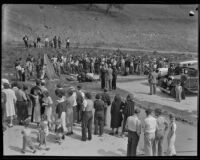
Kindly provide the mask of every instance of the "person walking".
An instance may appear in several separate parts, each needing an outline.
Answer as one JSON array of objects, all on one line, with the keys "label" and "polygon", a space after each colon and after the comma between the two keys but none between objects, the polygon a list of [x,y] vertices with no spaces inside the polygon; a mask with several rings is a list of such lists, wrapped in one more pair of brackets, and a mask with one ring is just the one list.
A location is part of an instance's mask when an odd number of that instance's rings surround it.
[{"label": "person walking", "polygon": [[155,134],[155,139],[153,145],[153,156],[163,156],[163,147],[164,137],[168,128],[168,123],[166,119],[162,114],[162,113],[161,109],[157,108],[156,110],[155,108],[155,115],[157,118],[157,128]]},{"label": "person walking", "polygon": [[135,104],[134,99],[134,95],[132,94],[128,94],[126,98],[126,102],[123,104],[122,102],[121,109],[123,114],[123,118],[122,131],[121,136],[124,137],[125,128],[126,122],[128,117],[132,115],[133,112],[134,114]]},{"label": "person walking", "polygon": [[175,142],[176,138],[176,129],[177,127],[175,121],[175,116],[172,114],[169,115],[170,122],[169,127],[169,131],[167,137],[168,146],[167,153],[168,156],[176,156]]},{"label": "person walking", "polygon": [[83,108],[82,126],[82,141],[86,141],[87,137],[86,139],[86,133],[88,129],[88,140],[91,140],[92,138],[92,125],[93,115],[92,111],[94,107],[94,102],[92,100],[92,96],[88,91],[85,95],[86,99],[87,102],[86,107]]},{"label": "person walking", "polygon": [[145,152],[147,156],[153,156],[153,145],[155,138],[155,134],[157,126],[157,121],[152,115],[152,111],[149,107],[145,112],[146,112],[146,116],[147,116],[144,120],[144,146]]},{"label": "person walking", "polygon": [[104,126],[108,125],[107,124],[107,109],[110,105],[111,103],[111,99],[109,93],[108,95],[108,91],[105,87],[104,91],[105,92],[101,94],[101,98],[103,101],[105,105],[104,112]]},{"label": "person walking", "polygon": [[95,127],[94,131],[94,135],[97,135],[99,132],[99,136],[102,136],[104,131],[104,111],[105,105],[103,101],[101,100],[101,96],[100,94],[96,94],[96,97],[95,95],[96,100],[94,102],[95,115],[94,116],[94,123]]},{"label": "person walking", "polygon": [[57,48],[57,37],[55,35],[53,39],[54,48]]},{"label": "person walking", "polygon": [[5,105],[6,109],[6,117],[9,117],[10,121],[8,125],[9,127],[13,127],[13,118],[16,114],[15,110],[15,106],[17,99],[15,95],[15,92],[11,89],[10,88],[9,83],[3,83],[4,90],[3,88],[2,92],[6,95],[6,101]]},{"label": "person walking", "polygon": [[58,48],[61,49],[61,45],[62,43],[60,35],[58,38]]},{"label": "person walking", "polygon": [[148,77],[148,79],[150,87],[150,95],[155,94],[156,94],[156,86],[157,82],[158,74],[157,74],[155,69],[153,69],[152,73],[151,71]]},{"label": "person walking", "polygon": [[127,156],[136,156],[137,147],[139,140],[141,132],[141,122],[138,117],[140,113],[140,110],[136,108],[132,114],[133,115],[129,116],[127,120],[126,127],[128,131],[128,139],[127,152]]},{"label": "person walking", "polygon": [[[118,130],[121,125],[122,119],[122,113],[120,111],[122,102],[121,97],[119,94],[116,94],[111,106],[110,115],[111,113],[111,123],[112,133],[111,131],[110,135],[114,135],[114,134],[118,135]],[[116,128],[116,132],[115,130]]]}]

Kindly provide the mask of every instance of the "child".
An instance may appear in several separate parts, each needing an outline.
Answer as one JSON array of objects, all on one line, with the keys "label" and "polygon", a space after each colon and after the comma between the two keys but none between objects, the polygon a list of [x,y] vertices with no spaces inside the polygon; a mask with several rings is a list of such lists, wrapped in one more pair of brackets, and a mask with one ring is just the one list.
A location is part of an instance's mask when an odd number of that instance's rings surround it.
[{"label": "child", "polygon": [[63,131],[62,123],[61,119],[57,119],[55,125],[56,123],[55,129],[57,141],[60,146],[61,143],[61,138],[63,135],[64,129]]},{"label": "child", "polygon": [[47,116],[48,126],[50,130],[52,128],[51,124],[52,126],[51,116],[52,118],[52,106],[53,102],[51,97],[49,96],[49,92],[45,90],[43,93],[44,96],[42,100],[43,101],[42,105],[45,106],[45,115]]},{"label": "child", "polygon": [[43,145],[44,144],[46,148],[46,150],[49,150],[49,148],[47,148],[46,143],[46,139],[49,133],[49,131],[47,117],[48,116],[44,115],[42,117],[42,121],[40,122],[39,137],[39,149],[41,149],[41,145]]},{"label": "child", "polygon": [[176,100],[177,102],[181,102],[181,98],[182,88],[181,83],[182,82],[178,81],[176,87],[175,86]]},{"label": "child", "polygon": [[169,130],[167,138],[168,144],[167,155],[170,156],[176,156],[175,143],[176,135],[175,131],[176,133],[176,128],[177,128],[176,126],[175,119],[174,115],[170,114],[169,117],[170,119]]},{"label": "child", "polygon": [[25,127],[22,131],[21,134],[22,132],[23,138],[23,148],[21,152],[24,153],[25,153],[26,147],[28,146],[33,152],[34,154],[36,151],[36,150],[31,139],[31,135],[30,137],[31,133],[31,130],[28,128],[27,128],[29,124],[29,121],[25,121],[24,126]]}]

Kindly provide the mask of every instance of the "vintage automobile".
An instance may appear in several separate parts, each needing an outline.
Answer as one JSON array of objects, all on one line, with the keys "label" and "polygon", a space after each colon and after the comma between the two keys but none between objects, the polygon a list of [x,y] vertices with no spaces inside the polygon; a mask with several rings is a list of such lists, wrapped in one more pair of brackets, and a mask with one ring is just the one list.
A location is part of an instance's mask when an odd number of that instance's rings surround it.
[{"label": "vintage automobile", "polygon": [[[169,78],[170,77],[164,76],[159,79],[159,81],[158,86],[162,92],[164,92],[174,97],[175,97],[175,87],[177,83],[177,81],[184,81],[185,86],[184,84],[185,93],[188,94],[198,94],[199,85],[198,68],[198,64],[192,64],[188,66],[183,66],[180,68],[184,71],[184,75],[186,76],[180,75],[174,75]],[[172,83],[169,85],[165,85],[167,77],[168,79],[172,79]]]}]

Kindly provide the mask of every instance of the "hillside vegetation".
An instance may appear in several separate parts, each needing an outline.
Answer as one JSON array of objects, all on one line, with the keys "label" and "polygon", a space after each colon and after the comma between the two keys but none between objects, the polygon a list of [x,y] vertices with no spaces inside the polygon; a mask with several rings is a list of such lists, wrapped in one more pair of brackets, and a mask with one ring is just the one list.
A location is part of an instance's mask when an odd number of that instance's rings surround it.
[{"label": "hillside vegetation", "polygon": [[120,48],[120,47],[137,49],[158,50],[167,50],[195,52],[197,51],[197,43],[198,16],[189,17],[188,12],[196,7],[196,5],[151,5],[137,4],[125,5],[123,10],[119,11],[114,9],[110,15],[105,14],[106,6],[105,4],[99,4],[89,10],[86,9],[87,4],[65,5],[16,5],[3,5],[3,43],[8,42],[17,42],[23,43],[22,36],[27,33],[31,40],[35,39],[38,34],[43,37],[47,35],[51,38],[55,35],[59,35],[63,40],[67,37],[70,37],[72,45],[77,47],[81,46],[100,47],[115,47]]}]

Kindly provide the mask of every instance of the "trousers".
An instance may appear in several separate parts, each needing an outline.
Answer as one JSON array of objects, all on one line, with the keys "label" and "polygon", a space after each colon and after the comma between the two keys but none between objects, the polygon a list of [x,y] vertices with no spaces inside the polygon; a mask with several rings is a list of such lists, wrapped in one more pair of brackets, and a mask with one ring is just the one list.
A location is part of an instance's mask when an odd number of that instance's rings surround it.
[{"label": "trousers", "polygon": [[164,134],[158,134],[160,135],[156,135],[155,138],[153,145],[153,156],[163,156],[163,146],[164,138]]},{"label": "trousers", "polygon": [[98,134],[98,129],[99,131],[99,135],[101,136],[103,134],[104,128],[104,111],[98,111],[100,112],[95,112],[94,121],[95,129],[94,134]]},{"label": "trousers", "polygon": [[92,120],[93,118],[92,111],[85,111],[83,112],[82,123],[82,140],[86,140],[86,134],[88,130],[88,139],[91,140],[92,138]]},{"label": "trousers", "polygon": [[128,131],[128,141],[127,152],[127,156],[136,156],[136,152],[138,143],[139,141],[139,137],[137,133],[132,131]]},{"label": "trousers", "polygon": [[144,133],[144,146],[145,152],[147,156],[153,156],[153,145],[155,138],[155,132],[153,133]]},{"label": "trousers", "polygon": [[150,83],[150,95],[155,94],[156,94],[156,84],[154,83]]}]

